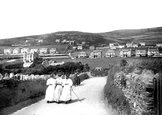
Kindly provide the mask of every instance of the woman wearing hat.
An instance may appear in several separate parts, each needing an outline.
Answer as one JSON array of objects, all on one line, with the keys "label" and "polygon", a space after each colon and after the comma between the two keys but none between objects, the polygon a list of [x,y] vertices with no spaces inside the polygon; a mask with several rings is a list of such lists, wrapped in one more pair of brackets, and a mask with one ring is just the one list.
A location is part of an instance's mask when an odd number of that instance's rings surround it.
[{"label": "woman wearing hat", "polygon": [[55,81],[54,75],[51,75],[49,79],[47,80],[46,85],[48,85],[47,89],[46,90],[45,99],[47,102],[48,103],[52,102],[53,100],[54,102],[54,92],[56,84],[56,79]]},{"label": "woman wearing hat", "polygon": [[60,101],[60,97],[62,92],[62,85],[63,81],[61,77],[61,73],[59,73],[57,78],[56,79],[56,86],[54,94],[54,101],[58,103]]}]

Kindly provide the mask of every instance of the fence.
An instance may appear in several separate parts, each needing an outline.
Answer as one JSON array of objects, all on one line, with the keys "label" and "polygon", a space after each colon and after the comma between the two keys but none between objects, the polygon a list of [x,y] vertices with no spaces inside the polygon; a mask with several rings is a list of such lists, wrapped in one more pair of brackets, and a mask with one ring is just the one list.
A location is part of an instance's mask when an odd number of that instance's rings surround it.
[{"label": "fence", "polygon": [[153,92],[154,96],[154,109],[155,115],[162,115],[162,73],[159,73],[158,76],[157,74],[153,80],[154,90],[154,94]]}]

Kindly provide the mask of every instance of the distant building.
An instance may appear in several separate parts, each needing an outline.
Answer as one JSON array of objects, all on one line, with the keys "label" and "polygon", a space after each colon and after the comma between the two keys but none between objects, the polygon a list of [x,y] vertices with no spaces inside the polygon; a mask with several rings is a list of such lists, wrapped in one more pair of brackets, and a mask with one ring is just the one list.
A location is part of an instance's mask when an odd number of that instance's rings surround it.
[{"label": "distant building", "polygon": [[6,48],[5,50],[4,48],[4,53],[5,55],[9,55],[12,54],[12,49],[10,48]]},{"label": "distant building", "polygon": [[149,56],[153,56],[157,57],[159,55],[159,51],[158,48],[148,48],[147,56],[148,55]]},{"label": "distant building", "polygon": [[119,47],[119,43],[109,43],[110,50],[111,49],[117,49]]},{"label": "distant building", "polygon": [[34,48],[30,49],[30,52],[34,52],[33,53],[35,52],[38,53],[39,51],[39,49],[37,48]]},{"label": "distant building", "polygon": [[55,41],[56,43],[60,43],[60,39],[56,39]]},{"label": "distant building", "polygon": [[131,57],[131,49],[127,48],[123,49],[120,49],[119,52],[119,56],[122,57]]},{"label": "distant building", "polygon": [[83,50],[83,46],[82,45],[78,45],[80,46],[77,46],[78,51],[79,50]]},{"label": "distant building", "polygon": [[48,53],[47,48],[40,48],[39,51],[40,54],[47,54]]},{"label": "distant building", "polygon": [[109,51],[108,49],[105,55],[105,57],[115,57],[116,55],[114,50],[113,49],[109,49]]},{"label": "distant building", "polygon": [[90,46],[89,49],[91,50],[95,50],[95,46]]},{"label": "distant building", "polygon": [[39,43],[43,43],[44,40],[42,39],[38,39],[37,42]]},{"label": "distant building", "polygon": [[50,54],[56,54],[56,48],[52,48],[49,50]]},{"label": "distant building", "polygon": [[22,53],[20,54],[23,54],[27,52],[29,52],[30,49],[28,48],[22,48],[20,52]]},{"label": "distant building", "polygon": [[162,47],[162,43],[159,43],[155,45],[158,47]]},{"label": "distant building", "polygon": [[75,43],[75,41],[73,40],[71,41],[69,41],[69,43],[70,45],[74,45]]},{"label": "distant building", "polygon": [[135,50],[135,53],[136,57],[147,56],[147,48],[139,48]]},{"label": "distant building", "polygon": [[95,50],[91,52],[89,57],[92,58],[101,58],[102,56],[102,51],[100,50]]},{"label": "distant building", "polygon": [[14,48],[13,50],[13,54],[15,54],[16,55],[21,53],[20,50],[21,52],[20,48]]},{"label": "distant building", "polygon": [[140,46],[145,46],[145,42],[140,42],[140,44],[139,42]]},{"label": "distant building", "polygon": [[67,41],[65,38],[62,42],[62,43],[66,43]]},{"label": "distant building", "polygon": [[79,52],[78,57],[79,58],[83,58],[87,57],[87,53],[85,52]]},{"label": "distant building", "polygon": [[27,52],[23,53],[23,60],[24,64],[23,65],[24,67],[28,67],[33,63],[34,59],[39,57],[38,53],[34,52]]}]

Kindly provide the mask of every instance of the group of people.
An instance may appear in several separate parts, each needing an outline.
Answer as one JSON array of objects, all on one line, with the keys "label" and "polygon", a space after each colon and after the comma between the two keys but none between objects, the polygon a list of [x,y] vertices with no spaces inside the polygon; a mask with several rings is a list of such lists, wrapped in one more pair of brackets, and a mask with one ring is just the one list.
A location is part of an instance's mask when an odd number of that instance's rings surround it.
[{"label": "group of people", "polygon": [[54,74],[50,76],[51,77],[47,80],[46,85],[48,85],[47,89],[46,90],[45,101],[46,99],[47,103],[55,102],[58,103],[62,102],[67,103],[69,103],[70,102],[72,98],[72,93],[71,95],[72,91],[73,81],[71,80],[69,76],[70,76],[69,74],[65,75],[64,75],[60,73],[57,74],[59,75],[54,75]]}]

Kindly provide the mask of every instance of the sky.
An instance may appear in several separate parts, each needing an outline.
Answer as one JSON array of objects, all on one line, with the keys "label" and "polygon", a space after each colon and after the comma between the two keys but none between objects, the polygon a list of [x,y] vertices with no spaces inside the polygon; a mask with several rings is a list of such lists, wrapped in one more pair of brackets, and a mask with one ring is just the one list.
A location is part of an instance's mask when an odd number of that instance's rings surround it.
[{"label": "sky", "polygon": [[123,29],[138,29],[143,28],[162,27],[162,9],[161,5],[162,1],[160,0],[0,0],[0,39],[10,38],[17,37],[33,35],[43,34],[60,31],[77,31],[97,33]]}]

